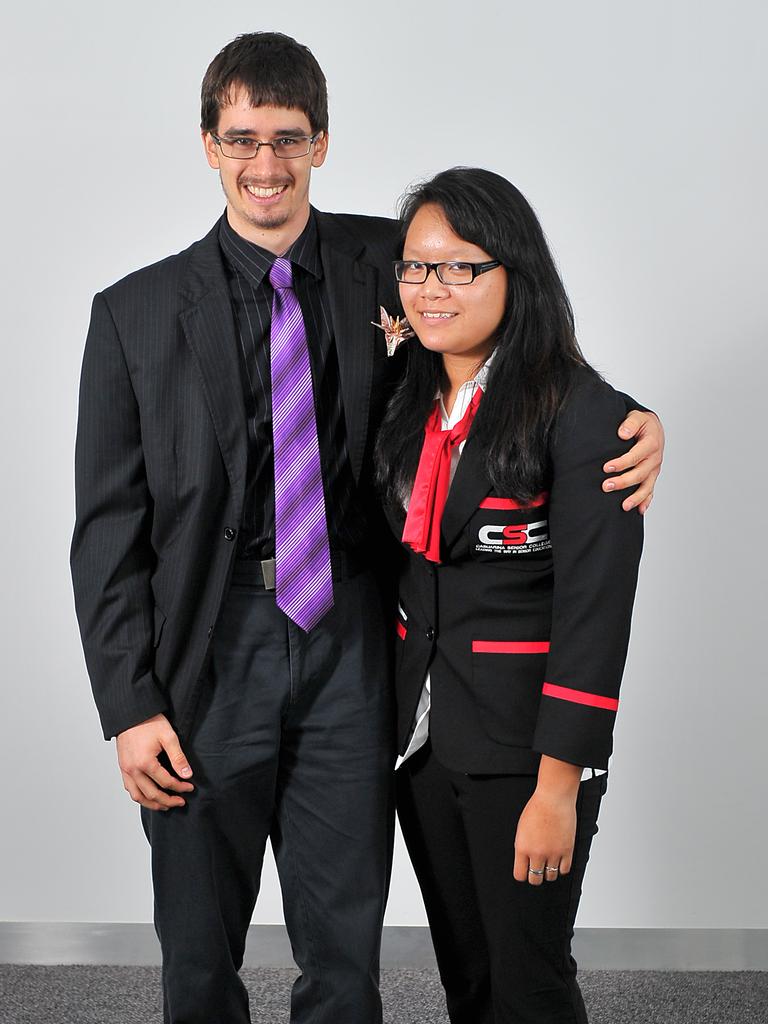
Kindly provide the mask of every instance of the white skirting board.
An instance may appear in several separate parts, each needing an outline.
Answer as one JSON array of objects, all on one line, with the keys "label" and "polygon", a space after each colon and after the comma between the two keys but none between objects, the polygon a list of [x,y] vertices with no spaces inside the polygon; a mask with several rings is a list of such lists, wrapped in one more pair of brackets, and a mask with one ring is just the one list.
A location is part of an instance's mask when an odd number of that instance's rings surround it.
[{"label": "white skirting board", "polygon": [[[644,929],[576,928],[573,953],[582,969],[658,970],[747,970],[768,971],[768,929]],[[160,951],[152,924],[90,923],[0,922],[0,963],[48,965],[52,964],[159,965]],[[383,968],[412,968],[433,967],[435,963],[428,928],[391,926],[384,929],[382,963]],[[256,925],[250,927],[245,966],[292,967],[293,961],[285,928],[281,925]]]}]

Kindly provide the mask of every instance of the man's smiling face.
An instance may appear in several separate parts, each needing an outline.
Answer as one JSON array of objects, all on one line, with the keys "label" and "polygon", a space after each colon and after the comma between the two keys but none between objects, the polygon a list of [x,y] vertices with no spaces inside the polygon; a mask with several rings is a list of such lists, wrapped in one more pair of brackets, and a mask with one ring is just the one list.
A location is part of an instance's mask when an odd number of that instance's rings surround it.
[{"label": "man's smiling face", "polygon": [[[274,230],[282,235],[297,237],[306,223],[309,213],[309,185],[312,168],[321,166],[327,154],[327,133],[321,132],[306,155],[289,159],[278,159],[271,146],[261,146],[256,157],[246,160],[224,156],[210,132],[203,132],[203,140],[209,165],[218,170],[227,202],[228,219],[233,229],[244,237],[263,245],[266,233]],[[306,114],[299,109],[268,106],[252,107],[246,90],[240,89],[233,93],[231,103],[221,108],[216,134],[219,138],[227,140],[247,138],[264,142],[299,136],[311,136],[313,131]]]}]

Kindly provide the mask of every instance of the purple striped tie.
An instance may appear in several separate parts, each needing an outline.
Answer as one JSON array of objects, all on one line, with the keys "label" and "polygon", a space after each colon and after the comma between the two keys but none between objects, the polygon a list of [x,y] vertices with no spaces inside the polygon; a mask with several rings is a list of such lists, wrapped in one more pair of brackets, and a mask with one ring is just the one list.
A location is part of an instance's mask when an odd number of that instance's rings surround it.
[{"label": "purple striped tie", "polygon": [[293,287],[291,262],[279,257],[273,265],[268,278],[274,289],[270,340],[275,491],[276,599],[279,608],[305,631],[311,630],[334,605],[329,543],[308,346],[301,308]]}]

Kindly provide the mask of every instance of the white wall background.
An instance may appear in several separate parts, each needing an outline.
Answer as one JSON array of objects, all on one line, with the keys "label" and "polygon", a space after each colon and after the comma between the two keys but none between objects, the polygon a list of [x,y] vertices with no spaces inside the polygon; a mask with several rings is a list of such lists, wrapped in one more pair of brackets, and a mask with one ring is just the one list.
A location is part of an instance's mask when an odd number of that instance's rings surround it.
[{"label": "white wall background", "polygon": [[[179,249],[205,233],[224,205],[217,181],[205,163],[197,134],[199,83],[207,63],[224,43],[243,30],[280,29],[310,45],[328,75],[332,107],[331,158],[314,179],[314,202],[321,208],[391,215],[395,198],[408,181],[458,163],[479,163],[511,177],[536,206],[563,269],[587,355],[610,379],[661,412],[670,437],[665,472],[651,516],[611,779],[579,921],[589,927],[768,927],[765,851],[768,840],[764,772],[768,702],[765,667],[765,389],[768,378],[766,292],[766,7],[756,2],[507,2],[390,0],[377,6],[295,1],[269,16],[247,2],[27,3],[4,16],[0,57],[3,101],[0,429],[2,433],[2,707],[0,717],[0,919],[36,921],[147,921],[152,917],[148,854],[135,807],[122,790],[112,747],[101,740],[76,633],[67,564],[73,514],[72,457],[79,366],[92,294],[127,272]],[[424,923],[418,891],[400,847],[387,917],[392,924]],[[255,921],[281,921],[278,884],[268,864]]]}]

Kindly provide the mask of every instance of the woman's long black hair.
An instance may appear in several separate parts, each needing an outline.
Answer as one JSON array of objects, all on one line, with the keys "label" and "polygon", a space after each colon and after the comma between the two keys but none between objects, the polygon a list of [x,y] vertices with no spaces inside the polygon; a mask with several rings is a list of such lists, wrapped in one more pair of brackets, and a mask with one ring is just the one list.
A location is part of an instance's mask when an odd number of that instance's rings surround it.
[{"label": "woman's long black hair", "polygon": [[[547,444],[555,416],[566,395],[575,367],[587,365],[576,341],[572,308],[535,213],[523,195],[504,177],[484,169],[455,167],[409,189],[399,205],[403,241],[416,212],[427,203],[440,207],[454,232],[502,262],[508,273],[507,305],[499,328],[486,391],[475,418],[473,432],[485,446],[489,477],[497,493],[525,501],[541,491],[547,479]],[[387,407],[376,444],[376,477],[387,499],[397,501],[409,493],[416,473],[425,424],[443,380],[442,358],[413,339],[407,343],[407,372]]]}]

